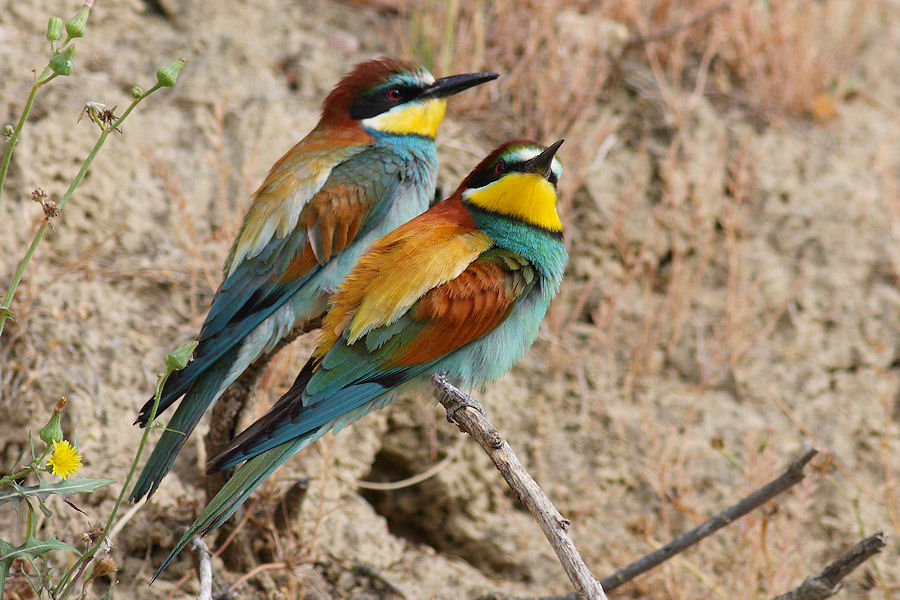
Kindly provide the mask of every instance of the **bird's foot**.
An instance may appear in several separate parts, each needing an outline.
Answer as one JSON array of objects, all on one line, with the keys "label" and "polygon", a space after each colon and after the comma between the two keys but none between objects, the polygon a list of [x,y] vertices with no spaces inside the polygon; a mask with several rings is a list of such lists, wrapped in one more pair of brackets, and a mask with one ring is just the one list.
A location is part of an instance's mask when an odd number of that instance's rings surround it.
[{"label": "bird's foot", "polygon": [[485,413],[483,406],[478,402],[449,382],[446,374],[440,373],[434,373],[431,378],[431,382],[435,387],[438,400],[444,407],[447,412],[447,418],[449,422],[458,424],[456,418],[458,412],[466,408],[471,408],[477,411],[484,417]]},{"label": "bird's foot", "polygon": [[447,413],[448,421],[455,422],[456,416],[458,412],[467,408],[472,408],[484,416],[485,414],[482,404],[467,395],[464,394],[460,397],[454,395],[454,406],[447,409]]}]

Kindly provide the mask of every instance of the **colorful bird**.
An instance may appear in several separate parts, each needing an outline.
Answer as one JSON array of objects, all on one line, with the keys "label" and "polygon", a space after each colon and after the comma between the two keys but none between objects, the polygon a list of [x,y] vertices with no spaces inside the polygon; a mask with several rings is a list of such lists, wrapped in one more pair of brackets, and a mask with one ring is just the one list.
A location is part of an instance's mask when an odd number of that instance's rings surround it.
[{"label": "colorful bird", "polygon": [[[184,396],[153,451],[131,493],[132,502],[153,494],[172,466],[186,440],[206,410],[257,358],[273,349],[287,334],[325,312],[328,299],[369,244],[427,209],[434,196],[438,164],[434,138],[445,111],[446,97],[499,77],[494,73],[470,73],[435,79],[426,69],[395,59],[383,58],[358,64],[326,97],[318,125],[274,165],[258,190],[225,264],[224,276],[199,335],[193,362],[168,379],[157,410],[162,412]],[[152,398],[141,410],[136,423],[146,427],[153,404]]]},{"label": "colorful bird", "polygon": [[552,298],[557,294],[568,258],[556,205],[556,185],[562,168],[555,154],[562,140],[546,148],[531,142],[510,142],[499,147],[480,163],[451,197],[377,241],[347,276],[331,300],[314,353],[298,375],[290,390],[273,405],[269,412],[232,440],[208,465],[210,473],[243,463],[191,526],[157,571],[155,578],[193,537],[213,530],[231,516],[257,486],[288,458],[332,429],[335,433],[373,410],[389,404],[400,389],[426,381],[434,373],[445,373],[452,382],[465,387],[481,386],[505,373],[531,347]]}]

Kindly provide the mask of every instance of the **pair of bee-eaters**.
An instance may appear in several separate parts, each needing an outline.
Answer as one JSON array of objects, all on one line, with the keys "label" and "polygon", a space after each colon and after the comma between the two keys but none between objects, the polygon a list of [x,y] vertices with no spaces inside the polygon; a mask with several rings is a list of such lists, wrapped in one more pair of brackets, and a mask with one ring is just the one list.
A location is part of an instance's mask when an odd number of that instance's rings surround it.
[{"label": "pair of bee-eaters", "polygon": [[[562,141],[547,147],[528,141],[507,142],[493,151],[469,174],[449,198],[428,209],[435,192],[438,163],[434,140],[449,96],[498,77],[493,73],[471,73],[435,79],[426,69],[399,60],[383,58],[362,63],[342,79],[324,101],[321,119],[313,130],[274,165],[256,194],[225,264],[224,277],[201,330],[193,361],[169,378],[161,396],[160,412],[183,398],[143,470],[130,498],[135,501],[155,491],[203,414],[255,359],[272,350],[290,332],[325,313],[317,347],[289,390],[265,414],[208,461],[210,472],[242,464],[200,515],[158,570],[157,575],[195,535],[208,533],[229,518],[261,482],[291,456],[329,431],[336,431],[392,401],[400,387],[422,382],[438,371],[466,388],[483,384],[504,374],[533,343],[550,301],[558,291],[567,259],[555,200],[561,166],[555,154]],[[146,426],[152,401],[141,409],[137,422]]]}]

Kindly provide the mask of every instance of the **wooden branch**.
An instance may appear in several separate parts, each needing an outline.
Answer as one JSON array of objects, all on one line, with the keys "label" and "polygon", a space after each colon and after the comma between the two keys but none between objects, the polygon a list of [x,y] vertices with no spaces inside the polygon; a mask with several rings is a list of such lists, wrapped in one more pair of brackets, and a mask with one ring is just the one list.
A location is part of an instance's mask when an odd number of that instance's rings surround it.
[{"label": "wooden branch", "polygon": [[198,554],[199,562],[200,591],[197,600],[212,600],[212,568],[209,548],[200,536],[196,536],[192,543],[192,549]]},{"label": "wooden branch", "polygon": [[532,513],[553,548],[580,598],[584,600],[606,600],[606,596],[600,584],[587,567],[568,533],[570,522],[561,515],[540,487],[525,469],[499,431],[477,410],[473,408],[474,403],[469,397],[454,386],[441,374],[435,374],[432,378],[432,383],[441,392],[436,396],[447,411],[448,419],[476,440],[489,456],[524,506]]},{"label": "wooden branch", "polygon": [[885,547],[887,538],[883,532],[879,532],[862,540],[815,576],[808,578],[797,588],[785,594],[777,596],[774,600],[821,600],[833,596],[838,590],[840,581],[861,564],[879,552]]},{"label": "wooden branch", "polygon": [[785,472],[775,479],[750,494],[732,506],[714,516],[697,527],[678,537],[659,549],[649,554],[603,579],[601,583],[606,590],[612,590],[639,575],[653,568],[739,518],[745,515],[769,500],[800,482],[804,477],[803,469],[818,452],[816,449],[810,449],[789,465]]}]

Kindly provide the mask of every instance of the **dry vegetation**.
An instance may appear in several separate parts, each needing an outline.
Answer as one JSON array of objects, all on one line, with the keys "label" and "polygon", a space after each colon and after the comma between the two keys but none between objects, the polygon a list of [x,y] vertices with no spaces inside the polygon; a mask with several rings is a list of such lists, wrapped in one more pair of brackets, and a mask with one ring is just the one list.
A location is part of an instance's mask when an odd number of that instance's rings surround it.
[{"label": "dry vegetation", "polygon": [[[863,535],[883,529],[893,538],[884,554],[852,576],[845,597],[894,598],[900,589],[900,469],[897,407],[900,322],[900,151],[887,123],[900,121],[900,7],[888,0],[713,1],[617,0],[610,2],[517,0],[363,2],[283,8],[278,2],[220,3],[198,42],[184,41],[200,3],[135,2],[121,27],[151,25],[164,42],[141,49],[144,54],[171,45],[184,50],[194,71],[210,70],[202,91],[182,82],[180,102],[124,134],[128,147],[104,168],[135,171],[74,201],[23,287],[2,343],[0,457],[14,456],[33,415],[65,393],[83,408],[74,418],[93,467],[120,474],[130,452],[130,421],[164,352],[196,331],[250,192],[271,162],[314,122],[318,99],[350,62],[382,52],[419,57],[439,74],[490,68],[504,78],[455,100],[440,142],[445,191],[492,145],[513,136],[548,142],[565,136],[562,204],[572,258],[564,287],[535,348],[516,371],[482,396],[488,411],[566,516],[589,563],[600,576],[641,556],[773,477],[808,442],[830,453],[795,490],[616,593],[622,598],[766,598],[788,591]],[[420,399],[406,399],[335,438],[326,438],[264,485],[237,530],[252,535],[251,555],[227,557],[225,578],[249,597],[361,597],[460,598],[495,589],[521,594],[564,593],[567,583],[542,539],[477,452]],[[135,515],[117,550],[124,597],[167,597],[183,573],[184,590],[194,590],[188,560],[148,592],[142,583],[203,496],[195,465],[180,467],[157,499]],[[57,133],[40,122],[18,157],[20,165],[0,213],[4,278],[10,275],[37,209],[17,200],[37,181],[49,189],[83,144],[67,132],[65,153],[49,143]],[[310,346],[307,338],[278,355],[259,386],[259,411],[286,385]],[[446,458],[435,477],[386,492],[359,490],[359,479],[395,481],[423,471]],[[70,105],[75,84],[47,94],[42,116]],[[116,69],[99,34],[88,70]],[[260,47],[236,42],[235,22],[252,35],[274,32]],[[44,23],[19,9],[13,24],[37,36]],[[131,82],[116,70],[99,87],[110,95]],[[20,102],[20,87],[1,94],[8,120]],[[111,7],[97,16],[97,31],[111,31],[117,18]],[[90,433],[98,421],[122,431],[116,438]],[[284,495],[296,475],[308,476],[310,487]],[[254,60],[267,61],[259,81],[252,79]],[[28,75],[2,66],[3,80]],[[110,502],[100,496],[90,510],[99,514]],[[244,90],[255,85],[270,92],[266,99]],[[107,297],[119,303],[102,320]]]}]

